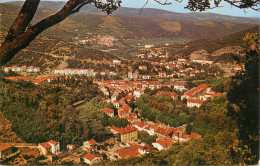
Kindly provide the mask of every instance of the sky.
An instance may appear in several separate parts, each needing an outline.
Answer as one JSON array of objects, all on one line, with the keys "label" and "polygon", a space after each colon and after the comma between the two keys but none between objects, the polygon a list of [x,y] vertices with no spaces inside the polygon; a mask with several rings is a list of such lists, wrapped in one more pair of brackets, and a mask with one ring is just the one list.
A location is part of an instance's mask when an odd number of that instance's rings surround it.
[{"label": "sky", "polygon": [[[255,11],[251,9],[239,9],[233,6],[233,7],[229,4],[225,2],[222,2],[221,5],[223,7],[207,10],[209,11],[204,11],[207,12],[216,13],[226,15],[236,16],[251,17],[259,17],[259,14],[260,12]],[[156,8],[171,11],[173,12],[188,13],[192,11],[183,8],[187,5],[188,0],[182,0],[182,3],[177,2],[174,0],[168,0],[168,2],[172,2],[172,4],[170,5],[161,5],[157,3],[152,0],[148,0],[148,4],[144,7],[147,8]],[[123,1],[122,5],[123,7],[142,8],[143,6],[146,2],[146,0],[121,0]],[[8,2],[13,1],[15,0],[1,0],[1,2]],[[51,0],[54,1],[68,1],[66,0]],[[24,0],[19,0],[22,1]],[[164,1],[166,0],[161,0]]]}]

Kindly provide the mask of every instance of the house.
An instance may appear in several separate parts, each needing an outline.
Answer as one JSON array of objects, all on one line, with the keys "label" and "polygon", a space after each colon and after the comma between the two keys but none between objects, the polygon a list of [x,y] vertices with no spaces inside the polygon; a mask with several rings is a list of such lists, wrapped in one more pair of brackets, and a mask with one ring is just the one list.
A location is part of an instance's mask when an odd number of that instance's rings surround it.
[{"label": "house", "polygon": [[138,151],[140,154],[146,154],[150,152],[150,149],[148,148],[148,144],[144,144],[144,145],[139,146]]},{"label": "house", "polygon": [[116,152],[116,156],[117,154],[118,158],[125,158],[123,159],[127,158],[140,156],[142,154],[139,152],[139,148],[138,145],[133,145],[131,146],[122,148],[117,151]]},{"label": "house", "polygon": [[166,77],[167,76],[165,71],[161,71],[160,73],[159,71],[159,77],[162,78]]},{"label": "house", "polygon": [[0,159],[3,159],[7,157],[12,154],[12,148],[10,144],[5,144],[1,146],[0,147]]},{"label": "house", "polygon": [[137,89],[135,90],[133,95],[137,97],[137,98],[141,97],[142,94],[144,94],[144,90],[140,89]]},{"label": "house", "polygon": [[175,64],[168,64],[166,67],[166,69],[171,70],[175,67]]},{"label": "house", "polygon": [[87,149],[90,149],[91,150],[96,148],[96,142],[93,138],[92,140],[90,140],[83,142],[83,147]]},{"label": "house", "polygon": [[132,79],[133,78],[133,74],[132,71],[129,71],[128,74],[128,79]]},{"label": "house", "polygon": [[152,143],[153,146],[160,151],[164,149],[168,149],[170,146],[174,144],[174,141],[169,138],[165,138],[161,139],[156,141],[157,142]]},{"label": "house", "polygon": [[101,155],[97,154],[86,154],[83,158],[85,163],[89,164],[90,165],[97,164],[104,159],[103,158]]},{"label": "house", "polygon": [[104,113],[105,112],[109,117],[114,117],[114,110],[110,108],[104,108],[102,109]]},{"label": "house", "polygon": [[38,148],[41,154],[45,156],[50,153],[53,154],[58,155],[56,154],[60,153],[60,143],[52,140],[48,141],[50,142],[39,143]]},{"label": "house", "polygon": [[143,65],[142,65],[138,67],[140,68],[138,69],[143,70],[147,70],[147,66]]},{"label": "house", "polygon": [[176,93],[172,92],[159,91],[155,94],[158,95],[169,95],[174,99],[172,100],[177,100],[178,99],[178,95]]},{"label": "house", "polygon": [[18,72],[22,72],[24,68],[24,67],[13,66],[11,67],[4,67],[4,72],[10,72],[8,71]]},{"label": "house", "polygon": [[211,64],[210,65],[214,62],[213,61],[207,60],[201,60],[197,59],[199,60],[194,60],[191,62],[198,63],[199,63],[203,65],[207,64]]},{"label": "house", "polygon": [[118,116],[121,118],[125,118],[130,116],[130,115],[129,111],[128,111],[122,107],[119,107],[118,110]]},{"label": "house", "polygon": [[149,75],[142,75],[142,79],[144,80],[151,79],[151,76]]},{"label": "house", "polygon": [[148,44],[150,45],[145,45],[145,48],[148,49],[154,47],[154,44]]},{"label": "house", "polygon": [[121,64],[121,61],[119,60],[113,60],[113,63],[116,64]]},{"label": "house", "polygon": [[208,92],[212,89],[209,87],[207,86],[209,85],[203,84],[202,84],[198,86],[193,88],[186,92],[181,96],[181,100],[188,99],[199,99],[202,94],[203,96],[203,94]]},{"label": "house", "polygon": [[177,82],[175,83],[174,84],[174,89],[177,90],[181,91],[181,92],[185,90],[186,90],[186,85],[188,85],[184,82]]},{"label": "house", "polygon": [[26,72],[35,72],[33,73],[37,72],[40,72],[40,67],[35,67],[31,66],[26,68]]},{"label": "house", "polygon": [[69,144],[68,143],[67,148],[68,150],[72,151],[76,148],[75,145]]},{"label": "house", "polygon": [[159,128],[154,131],[154,133],[158,135],[158,136],[165,137],[171,137],[174,131],[172,128],[167,128],[167,129],[159,127]]},{"label": "house", "polygon": [[188,99],[187,102],[187,107],[194,107],[194,106],[199,108],[205,101],[204,100],[194,99]]},{"label": "house", "polygon": [[124,128],[111,127],[111,129],[110,127],[111,132],[115,134],[119,134],[122,142],[132,142],[137,140],[138,139],[138,135],[137,128],[136,128],[132,126],[128,126]]}]

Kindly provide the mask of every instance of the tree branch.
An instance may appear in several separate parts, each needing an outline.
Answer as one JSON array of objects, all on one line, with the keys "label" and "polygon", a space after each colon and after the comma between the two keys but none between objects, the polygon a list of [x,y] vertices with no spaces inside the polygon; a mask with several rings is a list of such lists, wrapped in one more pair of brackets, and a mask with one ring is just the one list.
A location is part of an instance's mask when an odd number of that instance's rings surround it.
[{"label": "tree branch", "polygon": [[[27,27],[31,20],[28,22],[28,17],[24,17],[20,17],[19,22],[15,24],[16,26],[12,26],[14,27],[18,26],[20,22],[19,26],[23,26],[19,28],[19,33],[15,33],[15,37],[13,34],[13,30],[10,29],[10,36],[14,36],[12,38],[8,37],[6,39],[2,45],[0,51],[0,66],[4,65],[6,63],[12,59],[14,55],[20,51],[22,49],[28,46],[32,40],[33,40],[42,32],[48,28],[62,21],[68,17],[69,16],[79,11],[80,8],[87,4],[92,2],[89,0],[69,0],[66,4],[60,11],[55,14],[44,19],[33,26],[29,28],[24,32],[23,32],[26,28]],[[25,11],[21,10],[18,16],[20,15],[23,16]],[[30,2],[35,0],[28,0],[25,2]],[[21,23],[24,19],[27,23]],[[33,19],[33,16],[29,17],[29,18]]]},{"label": "tree branch", "polygon": [[26,0],[14,22],[9,31],[7,37],[9,39],[16,37],[18,34],[24,32],[24,31],[33,18],[35,14],[39,4],[40,0]]}]

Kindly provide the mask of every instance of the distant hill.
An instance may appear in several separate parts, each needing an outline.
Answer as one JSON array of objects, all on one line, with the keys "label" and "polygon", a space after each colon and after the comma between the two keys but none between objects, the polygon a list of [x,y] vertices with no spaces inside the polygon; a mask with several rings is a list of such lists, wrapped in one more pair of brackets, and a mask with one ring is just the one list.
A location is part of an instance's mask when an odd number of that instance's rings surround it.
[{"label": "distant hill", "polygon": [[206,50],[210,54],[219,49],[230,46],[241,46],[243,43],[242,39],[248,32],[251,33],[259,33],[259,26],[256,26],[252,28],[244,31],[238,32],[228,36],[216,39],[204,39],[194,40],[189,42],[184,45],[185,49],[182,50],[182,53],[186,55],[188,55],[195,51],[202,50],[202,49]]},{"label": "distant hill", "polygon": [[[133,8],[121,7],[112,14],[114,16],[119,16],[138,17],[151,18],[166,19],[181,20],[200,22],[208,20],[217,21],[229,22],[244,23],[254,23],[258,24],[259,22],[258,18],[238,17],[231,16],[218,14],[207,12],[199,12],[181,13],[173,12],[159,9],[149,8],[143,8],[142,12],[140,12],[142,6],[139,7],[141,8]],[[67,2],[61,1],[57,2],[51,1],[42,1],[39,6],[39,7],[48,9],[56,11],[61,9],[65,4]],[[98,9],[93,5],[86,5],[80,10],[79,14],[81,15],[90,14],[94,14],[105,15],[105,13]],[[13,4],[21,5],[24,3],[20,1],[15,1],[13,2],[9,2]]]},{"label": "distant hill", "polygon": [[[47,30],[43,33],[45,36],[52,37],[61,38],[64,40],[71,42],[75,42],[77,37],[79,39],[83,39],[97,35],[109,35],[119,39],[130,39],[153,38],[187,38],[191,39],[210,38],[217,38],[232,34],[233,33],[242,31],[253,27],[256,24],[242,23],[237,23],[214,21],[209,20],[198,22],[183,19],[187,15],[179,14],[182,19],[170,19],[170,17],[165,17],[168,19],[158,18],[132,17],[122,14],[116,14],[112,16],[108,16],[103,14],[95,15],[91,14],[85,15],[83,11],[91,11],[84,8],[79,14],[70,16],[69,18]],[[2,17],[1,16],[2,22],[1,26],[9,27],[11,25],[12,21],[18,13],[20,6],[9,4],[0,4]],[[43,1],[41,5],[52,9],[41,8],[37,11],[35,19],[33,20],[32,24],[55,12],[54,9],[56,9],[55,5],[59,7],[63,5],[57,2]],[[153,10],[163,15],[164,12],[168,13],[168,11],[150,9],[146,9],[142,12],[145,16],[146,11]],[[89,5],[86,7],[95,10],[95,8],[88,7]],[[22,2],[17,2],[14,4],[19,4]],[[128,7],[125,11],[130,10]],[[130,9],[134,11],[138,9]]]},{"label": "distant hill", "polygon": [[[38,66],[48,70],[58,67],[63,61],[67,61],[69,59],[75,59],[80,62],[84,60],[89,61],[101,61],[105,60],[111,62],[115,58],[113,55],[98,50],[86,48],[82,46],[76,45],[56,39],[47,38],[41,35],[35,40],[25,49],[21,50],[11,61],[6,64],[6,66],[10,66],[15,65],[21,66],[25,65],[30,66]],[[85,66],[78,66],[79,68],[83,68]]]}]

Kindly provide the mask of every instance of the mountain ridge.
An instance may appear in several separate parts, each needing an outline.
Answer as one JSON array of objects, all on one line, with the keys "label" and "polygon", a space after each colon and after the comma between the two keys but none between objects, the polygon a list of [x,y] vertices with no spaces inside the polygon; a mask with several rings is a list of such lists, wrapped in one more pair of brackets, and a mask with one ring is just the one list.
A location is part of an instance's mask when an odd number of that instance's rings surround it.
[{"label": "mountain ridge", "polygon": [[[224,21],[242,23],[255,23],[255,24],[259,23],[259,21],[257,17],[242,17],[225,15],[207,12],[203,12],[201,13],[197,12],[183,13],[174,12],[166,10],[151,8],[143,8],[142,10],[138,8],[121,7],[114,11],[112,15],[117,16],[128,16],[135,17],[154,18],[169,19],[173,19],[188,20],[197,22],[209,20],[218,21]],[[50,1],[42,1],[39,6],[40,8],[44,8],[49,9],[56,11],[61,9],[66,3],[67,2],[61,1],[56,1],[58,2]],[[78,14],[82,15],[87,14],[95,14],[106,15],[105,13],[98,9],[93,5],[87,5],[82,8]],[[12,4],[21,5],[24,3],[20,1],[14,1],[8,3]]]}]

